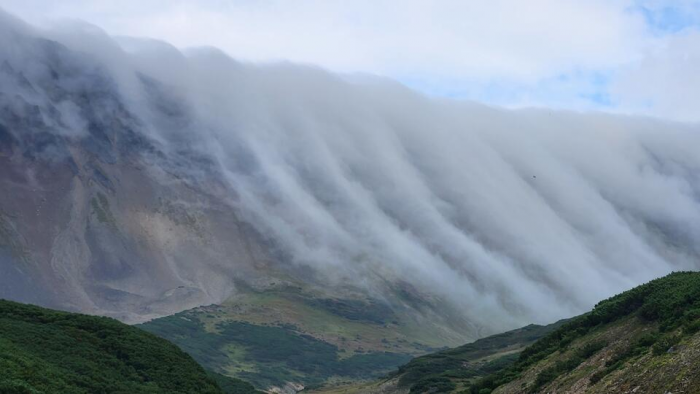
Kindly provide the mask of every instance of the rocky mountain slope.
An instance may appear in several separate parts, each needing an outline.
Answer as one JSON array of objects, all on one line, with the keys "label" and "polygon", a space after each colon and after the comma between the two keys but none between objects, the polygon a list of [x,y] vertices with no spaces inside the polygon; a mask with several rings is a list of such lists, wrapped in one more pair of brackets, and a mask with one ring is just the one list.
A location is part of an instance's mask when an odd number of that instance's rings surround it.
[{"label": "rocky mountain slope", "polygon": [[[44,37],[41,33],[6,14],[1,17],[3,44],[0,54],[0,188],[6,192],[0,194],[0,297],[74,311],[112,316],[126,322],[140,322],[198,306],[225,302],[231,295],[259,292],[285,283],[324,294],[320,298],[359,299],[400,311],[408,319],[423,321],[421,329],[438,336],[442,345],[460,343],[479,332],[464,316],[439,316],[426,307],[441,299],[397,278],[387,280],[380,291],[369,292],[356,282],[327,284],[325,275],[296,263],[294,255],[281,246],[281,240],[261,231],[241,207],[240,194],[244,185],[231,185],[220,162],[197,143],[203,138],[192,133],[195,121],[194,109],[162,82],[136,70],[132,70],[142,102],[134,107],[112,67],[97,56]],[[155,129],[168,132],[167,141],[153,133]]]},{"label": "rocky mountain slope", "polygon": [[[137,321],[224,299],[235,289],[232,278],[252,275],[255,265],[262,266],[270,262],[260,240],[221,199],[223,187],[210,170],[206,160],[197,161],[200,175],[196,186],[173,166],[161,167],[163,153],[142,132],[142,122],[129,111],[105,68],[53,41],[21,34],[13,30],[9,32],[26,57],[22,61],[35,65],[30,71],[6,59],[0,61],[0,188],[5,191],[0,196],[0,296],[67,309],[113,316],[125,321]],[[184,165],[201,159],[184,154],[167,160]]]},{"label": "rocky mountain slope", "polygon": [[61,312],[8,301],[0,300],[0,392],[17,394],[68,393],[166,393],[255,394],[253,387],[244,382],[214,374],[209,374],[190,357],[172,344],[151,334],[112,319]]}]

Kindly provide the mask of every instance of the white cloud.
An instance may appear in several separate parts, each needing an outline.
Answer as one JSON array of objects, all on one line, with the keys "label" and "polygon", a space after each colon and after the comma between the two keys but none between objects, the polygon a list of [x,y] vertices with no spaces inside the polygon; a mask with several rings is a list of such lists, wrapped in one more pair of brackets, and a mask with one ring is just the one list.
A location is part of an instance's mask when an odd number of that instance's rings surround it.
[{"label": "white cloud", "polygon": [[700,31],[690,30],[667,38],[662,46],[652,51],[640,62],[623,69],[612,88],[613,95],[622,105],[624,109],[630,112],[642,113],[684,121],[700,121],[700,74],[698,70],[700,66]]},{"label": "white cloud", "polygon": [[497,0],[485,2],[408,0],[404,1],[378,0],[342,1],[338,0],[266,1],[144,1],[126,0],[117,2],[72,0],[58,2],[34,0],[2,0],[0,4],[8,9],[34,21],[63,17],[80,18],[101,26],[114,35],[134,35],[162,39],[181,47],[207,45],[218,47],[237,58],[259,61],[281,59],[316,64],[340,72],[368,72],[386,75],[422,74],[483,80],[505,78],[523,82],[535,82],[542,78],[581,68],[610,68],[633,59],[644,44],[645,27],[640,15],[624,11],[630,6],[630,1],[518,0]]},{"label": "white cloud", "polygon": [[[699,91],[691,71],[695,57],[678,66],[674,65],[683,50],[692,51],[693,42],[685,36],[683,28],[700,20],[700,3],[696,0],[667,1],[659,0],[500,0],[484,1],[440,0],[295,0],[230,1],[214,0],[123,0],[118,2],[99,0],[0,0],[0,6],[35,23],[44,24],[56,18],[79,18],[99,25],[110,34],[157,38],[182,47],[210,45],[221,49],[236,59],[254,61],[286,60],[317,65],[338,72],[348,73],[361,72],[391,77],[430,94],[470,99],[509,106],[541,105],[560,108],[634,111],[681,120],[699,120],[689,109],[700,102],[682,89]],[[676,67],[669,82],[665,73],[669,67]],[[654,81],[648,88],[640,89],[638,84]],[[600,74],[612,79],[600,84]]]}]

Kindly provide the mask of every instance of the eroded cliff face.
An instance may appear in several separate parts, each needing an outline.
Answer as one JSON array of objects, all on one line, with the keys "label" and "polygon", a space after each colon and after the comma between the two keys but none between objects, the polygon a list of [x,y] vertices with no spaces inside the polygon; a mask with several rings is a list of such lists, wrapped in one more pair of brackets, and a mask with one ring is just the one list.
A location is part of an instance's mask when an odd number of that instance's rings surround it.
[{"label": "eroded cliff face", "polygon": [[[379,299],[376,293],[368,294],[354,282],[329,284],[315,270],[292,263],[291,257],[271,235],[262,235],[250,220],[243,220],[236,189],[226,180],[215,160],[196,148],[198,136],[189,134],[190,110],[167,93],[167,87],[143,75],[138,76],[148,113],[157,115],[156,125],[173,134],[167,144],[156,139],[143,119],[143,112],[128,106],[107,69],[60,44],[41,38],[17,35],[24,49],[21,61],[4,60],[0,72],[0,219],[0,297],[69,310],[111,316],[126,322],[137,323],[203,305],[218,304],[236,295],[276,288],[298,287],[329,297],[378,302],[398,308],[407,319],[440,338],[439,343],[457,344],[478,334],[465,319],[457,318],[455,326],[429,306],[440,301],[404,282],[387,283],[385,296]],[[236,159],[244,167],[248,159],[244,156]],[[25,71],[16,64],[34,65]],[[255,319],[257,311],[251,311],[249,318]]]},{"label": "eroded cliff face", "polygon": [[167,157],[143,133],[143,125],[126,107],[106,72],[93,64],[78,64],[81,60],[62,45],[39,38],[18,36],[26,51],[22,64],[32,64],[34,69],[24,70],[5,59],[0,68],[0,251],[0,297],[78,311],[110,315],[129,322],[141,321],[196,306],[220,302],[235,290],[235,280],[257,281],[270,260],[266,247],[253,229],[241,220],[228,202],[232,195],[205,160],[197,163],[200,172],[196,178],[177,171],[179,165],[199,159],[186,154]]}]

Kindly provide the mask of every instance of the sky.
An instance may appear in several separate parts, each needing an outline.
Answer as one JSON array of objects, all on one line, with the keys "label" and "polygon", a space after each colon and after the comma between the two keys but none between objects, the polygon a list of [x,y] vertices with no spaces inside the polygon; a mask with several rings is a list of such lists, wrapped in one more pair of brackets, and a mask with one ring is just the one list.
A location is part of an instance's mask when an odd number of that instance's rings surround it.
[{"label": "sky", "polygon": [[696,71],[700,62],[700,0],[494,0],[488,1],[428,0],[258,0],[124,0],[120,1],[84,0],[0,0],[1,8],[39,26],[55,24],[66,18],[83,20],[101,27],[110,35],[148,37],[169,42],[178,47],[215,46],[238,60],[255,62],[288,61],[313,65],[344,74],[362,73],[391,78],[431,96],[472,100],[507,107],[537,106],[578,110],[598,110],[637,114],[695,123],[700,120],[700,77]]}]

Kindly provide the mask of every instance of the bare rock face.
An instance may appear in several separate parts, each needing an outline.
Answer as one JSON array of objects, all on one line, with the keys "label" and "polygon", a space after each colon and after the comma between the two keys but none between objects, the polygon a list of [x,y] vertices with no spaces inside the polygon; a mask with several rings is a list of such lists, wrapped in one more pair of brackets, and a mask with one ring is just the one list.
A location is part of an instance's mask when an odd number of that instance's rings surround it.
[{"label": "bare rock face", "polygon": [[0,192],[0,297],[66,309],[113,316],[128,322],[136,322],[201,305],[221,302],[235,290],[235,280],[254,280],[270,260],[259,236],[237,216],[216,173],[206,173],[206,162],[198,167],[204,171],[196,180],[176,171],[177,165],[198,158],[185,155],[166,157],[141,131],[143,125],[126,108],[109,77],[96,66],[76,63],[75,55],[57,43],[38,38],[21,37],[29,56],[22,62],[36,65],[35,69],[26,72],[10,60],[4,60],[0,69]]},{"label": "bare rock face", "polygon": [[[432,327],[425,333],[453,344],[472,338],[478,333],[460,315],[454,320],[460,322],[452,328],[447,317],[430,308],[431,303],[441,303],[441,297],[433,297],[400,279],[378,277],[386,291],[367,291],[366,279],[351,267],[363,261],[334,261],[336,256],[327,256],[330,268],[323,276],[315,268],[293,263],[293,252],[280,246],[285,242],[273,233],[263,234],[248,210],[242,209],[236,182],[227,178],[216,156],[206,151],[217,147],[201,143],[193,107],[162,82],[133,70],[130,80],[139,96],[126,98],[126,85],[109,65],[39,34],[2,14],[4,39],[13,43],[0,49],[0,191],[0,297],[66,310],[110,316],[129,323],[137,323],[200,306],[221,303],[238,292],[290,286],[307,287],[331,297],[368,300],[408,311],[418,326]],[[258,165],[249,150],[228,145],[227,164],[242,172],[255,174]],[[343,275],[350,275],[352,280],[325,282],[342,263],[348,263]],[[271,196],[265,204],[274,204],[276,196]],[[290,385],[279,390],[294,390]]]}]

